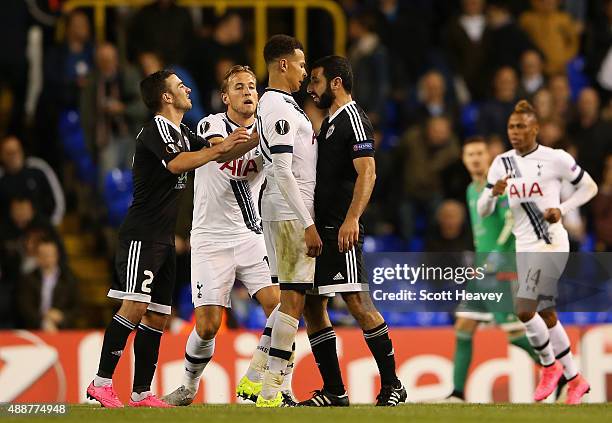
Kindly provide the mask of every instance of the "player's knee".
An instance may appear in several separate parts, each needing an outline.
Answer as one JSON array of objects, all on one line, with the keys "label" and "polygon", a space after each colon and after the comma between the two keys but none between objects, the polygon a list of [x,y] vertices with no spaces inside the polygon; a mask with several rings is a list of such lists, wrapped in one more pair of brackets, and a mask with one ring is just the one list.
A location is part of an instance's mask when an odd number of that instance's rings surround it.
[{"label": "player's knee", "polygon": [[268,286],[261,289],[255,293],[255,297],[260,304],[266,315],[269,316],[274,309],[280,302],[280,292],[277,286]]},{"label": "player's knee", "polygon": [[156,329],[164,330],[169,319],[168,315],[152,311],[148,309],[142,318],[142,322],[147,325]]},{"label": "player's knee", "polygon": [[540,314],[540,315],[545,322],[548,328],[549,327],[550,328],[556,325],[557,321],[557,316],[555,312],[553,311],[543,311],[538,313]]},{"label": "player's knee", "polygon": [[218,331],[220,326],[220,322],[215,319],[207,319],[205,320],[201,319],[196,322],[196,331],[199,337],[206,340],[213,339],[216,335]]},{"label": "player's knee", "polygon": [[139,322],[147,311],[148,303],[139,302],[128,300],[124,300],[118,313],[126,318],[132,322]]},{"label": "player's knee", "polygon": [[535,313],[536,312],[528,311],[519,311],[518,313],[517,311],[517,316],[521,322],[526,322],[530,320],[534,317]]},{"label": "player's knee", "polygon": [[279,311],[292,316],[298,319],[303,315],[305,302],[305,293],[298,291],[288,290],[281,293],[281,305]]}]

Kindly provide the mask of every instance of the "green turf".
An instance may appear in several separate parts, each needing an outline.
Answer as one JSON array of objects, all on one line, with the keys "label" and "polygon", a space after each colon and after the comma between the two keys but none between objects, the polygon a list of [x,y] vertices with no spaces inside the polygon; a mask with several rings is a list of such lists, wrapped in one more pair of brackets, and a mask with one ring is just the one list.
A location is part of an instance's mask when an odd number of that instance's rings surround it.
[{"label": "green turf", "polygon": [[169,423],[215,423],[220,422],[243,423],[272,423],[276,422],[289,423],[354,423],[359,421],[416,423],[421,422],[446,422],[459,423],[470,422],[485,423],[502,422],[515,423],[608,422],[612,421],[612,403],[606,404],[588,404],[577,406],[538,404],[499,404],[495,405],[465,404],[412,404],[389,408],[378,408],[371,406],[353,406],[349,408],[328,408],[258,409],[253,406],[243,405],[197,405],[166,410],[154,409],[105,409],[95,406],[86,405],[70,406],[67,415],[59,417],[15,417],[3,415],[2,421],[37,422],[47,420],[84,423],[152,422]]}]

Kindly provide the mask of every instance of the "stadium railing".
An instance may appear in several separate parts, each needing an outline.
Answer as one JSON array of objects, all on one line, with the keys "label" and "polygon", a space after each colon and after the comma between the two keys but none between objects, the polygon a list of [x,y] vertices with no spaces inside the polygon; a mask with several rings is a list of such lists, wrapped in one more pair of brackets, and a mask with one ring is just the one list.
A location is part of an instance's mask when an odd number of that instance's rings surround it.
[{"label": "stadium railing", "polygon": [[[344,55],[346,43],[346,17],[339,4],[331,0],[216,0],[177,0],[177,5],[184,7],[204,7],[213,8],[218,15],[225,13],[227,9],[244,8],[254,9],[255,36],[254,43],[255,51],[262,51],[268,36],[268,23],[267,10],[272,9],[293,9],[294,17],[295,37],[301,41],[307,52],[307,10],[312,9],[321,9],[327,11],[333,19],[334,25],[334,48],[335,54]],[[92,8],[94,15],[94,24],[97,41],[103,41],[105,36],[106,8],[112,7],[128,6],[138,8],[154,2],[151,0],[68,0],[63,7],[66,12],[76,8]],[[259,54],[254,59],[254,65],[257,76],[263,78],[266,74],[266,68],[263,55]]]}]

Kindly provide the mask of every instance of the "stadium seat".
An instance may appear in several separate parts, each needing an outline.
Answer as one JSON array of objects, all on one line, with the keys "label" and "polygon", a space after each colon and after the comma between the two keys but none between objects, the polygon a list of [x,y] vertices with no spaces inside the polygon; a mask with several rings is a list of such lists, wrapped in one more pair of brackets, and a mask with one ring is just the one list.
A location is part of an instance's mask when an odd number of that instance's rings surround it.
[{"label": "stadium seat", "polygon": [[407,251],[407,243],[400,238],[394,235],[384,235],[382,236],[366,236],[364,240],[364,252],[368,253],[381,252],[390,252]]},{"label": "stadium seat", "polygon": [[464,106],[462,110],[460,119],[462,128],[464,132],[464,136],[467,137],[477,135],[478,131],[477,124],[478,124],[479,114],[480,109],[478,103],[473,102]]},{"label": "stadium seat", "polygon": [[108,211],[110,224],[116,227],[120,225],[127,212],[132,200],[133,188],[132,174],[130,170],[114,169],[106,174],[104,178],[104,198]]},{"label": "stadium seat", "polygon": [[572,101],[576,101],[581,90],[586,87],[590,85],[589,78],[584,74],[585,62],[584,57],[580,56],[577,56],[569,62],[566,67],[567,76],[570,88]]}]

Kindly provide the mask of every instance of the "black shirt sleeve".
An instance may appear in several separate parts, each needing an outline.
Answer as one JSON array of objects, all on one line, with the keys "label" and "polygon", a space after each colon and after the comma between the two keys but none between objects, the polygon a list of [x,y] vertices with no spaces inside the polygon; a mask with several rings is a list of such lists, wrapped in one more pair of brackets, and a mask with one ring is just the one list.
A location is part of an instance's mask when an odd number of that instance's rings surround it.
[{"label": "black shirt sleeve", "polygon": [[189,151],[198,151],[202,149],[202,148],[206,148],[210,147],[209,141],[193,132],[190,128],[183,124],[180,125],[182,129],[187,136],[189,141]]},{"label": "black shirt sleeve", "polygon": [[157,121],[150,127],[145,127],[137,137],[137,141],[142,142],[144,146],[152,152],[162,163],[166,168],[168,163],[176,157],[181,151],[175,140],[172,138],[171,133],[164,125],[168,126],[162,121]]},{"label": "black shirt sleeve", "polygon": [[363,157],[374,157],[375,153],[374,142],[374,133],[372,125],[370,121],[362,111],[355,108],[350,109],[352,110],[347,110],[350,118],[349,130],[347,132],[349,135],[348,142],[352,159]]}]

